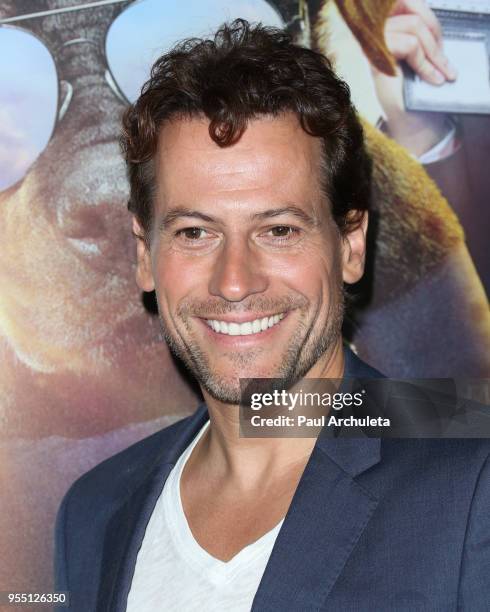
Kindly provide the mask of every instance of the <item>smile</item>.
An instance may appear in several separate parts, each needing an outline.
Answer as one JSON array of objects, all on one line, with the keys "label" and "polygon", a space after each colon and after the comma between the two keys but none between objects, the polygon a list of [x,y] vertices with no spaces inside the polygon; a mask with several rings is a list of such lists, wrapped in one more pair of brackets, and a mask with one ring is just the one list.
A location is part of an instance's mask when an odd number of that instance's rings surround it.
[{"label": "smile", "polygon": [[208,326],[212,328],[214,332],[232,336],[243,336],[257,334],[262,332],[278,324],[284,317],[286,313],[279,313],[269,317],[265,317],[242,323],[221,321],[208,319],[205,320]]}]

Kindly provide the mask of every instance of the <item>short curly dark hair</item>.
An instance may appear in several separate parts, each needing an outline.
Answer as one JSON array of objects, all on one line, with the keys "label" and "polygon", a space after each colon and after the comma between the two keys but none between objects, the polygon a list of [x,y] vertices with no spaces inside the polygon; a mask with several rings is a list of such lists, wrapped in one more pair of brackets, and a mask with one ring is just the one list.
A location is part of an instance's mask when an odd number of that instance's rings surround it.
[{"label": "short curly dark hair", "polygon": [[324,189],[332,207],[332,215],[343,235],[359,222],[363,212],[369,208],[370,198],[371,162],[364,145],[363,130],[351,101],[348,85],[336,76],[328,59],[323,55],[294,43],[288,34],[280,29],[259,25],[251,25],[243,18],[220,26],[213,39],[192,38],[182,41],[156,61],[137,101],[128,107],[123,117],[122,150],[126,161],[130,186],[129,210],[134,213],[148,238],[153,216],[153,199],[155,183],[154,162],[160,128],[170,118],[204,116],[209,118],[209,135],[220,147],[227,147],[238,141],[250,120],[263,115],[276,116],[291,111],[297,115],[303,129],[309,134],[324,140]]}]

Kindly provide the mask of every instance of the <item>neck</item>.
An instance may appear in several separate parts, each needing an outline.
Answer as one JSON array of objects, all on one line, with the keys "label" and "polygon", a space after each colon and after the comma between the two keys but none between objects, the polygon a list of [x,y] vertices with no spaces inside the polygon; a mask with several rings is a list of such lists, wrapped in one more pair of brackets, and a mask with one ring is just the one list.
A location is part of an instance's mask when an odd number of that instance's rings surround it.
[{"label": "neck", "polygon": [[[221,476],[231,478],[237,481],[238,486],[249,488],[271,480],[297,465],[306,464],[315,443],[316,438],[248,438],[240,437],[239,406],[235,404],[225,404],[213,398],[203,389],[203,394],[207,405],[210,418],[209,430],[195,449],[200,461],[207,463],[212,469],[220,472]],[[342,378],[344,370],[344,356],[341,336],[333,348],[318,361],[305,376],[305,378]]]}]

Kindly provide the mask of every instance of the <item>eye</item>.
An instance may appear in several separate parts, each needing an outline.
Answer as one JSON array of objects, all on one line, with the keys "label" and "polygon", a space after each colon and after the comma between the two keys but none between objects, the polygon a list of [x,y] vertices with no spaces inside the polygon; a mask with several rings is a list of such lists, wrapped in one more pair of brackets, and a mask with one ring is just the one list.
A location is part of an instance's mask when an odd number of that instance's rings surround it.
[{"label": "eye", "polygon": [[294,227],[288,226],[283,226],[285,225],[281,226],[276,226],[269,230],[270,234],[274,237],[288,238],[290,236],[296,231]]},{"label": "eye", "polygon": [[262,240],[268,243],[272,246],[287,246],[296,244],[302,237],[302,230],[294,226],[282,225],[270,227],[270,228],[262,233]]},{"label": "eye", "polygon": [[261,243],[265,246],[269,246],[272,248],[287,247],[296,245],[303,237],[303,230],[297,227],[286,225],[277,225],[275,226],[269,226],[269,228],[264,228],[258,237]]},{"label": "eye", "polygon": [[203,228],[197,227],[189,227],[177,231],[176,234],[177,237],[181,237],[187,240],[194,241],[205,238],[209,235]]},{"label": "eye", "polygon": [[219,236],[213,231],[196,226],[189,226],[175,231],[173,237],[173,244],[175,248],[188,252],[206,252],[210,249],[219,244]]}]

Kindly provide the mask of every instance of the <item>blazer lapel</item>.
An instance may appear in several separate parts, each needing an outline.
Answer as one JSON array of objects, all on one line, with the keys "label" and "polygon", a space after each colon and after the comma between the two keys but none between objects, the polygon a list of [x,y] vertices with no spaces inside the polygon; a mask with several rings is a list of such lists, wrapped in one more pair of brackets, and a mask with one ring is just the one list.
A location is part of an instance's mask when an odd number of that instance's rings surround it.
[{"label": "blazer lapel", "polygon": [[356,544],[377,506],[378,500],[355,481],[354,477],[379,461],[380,439],[319,439],[303,474],[282,527],[276,540],[272,553],[253,602],[252,611],[299,610],[306,612],[320,609],[324,603]]},{"label": "blazer lapel", "polygon": [[[276,542],[253,602],[252,611],[299,610],[306,612],[320,609],[323,605],[378,504],[377,498],[356,482],[354,478],[380,461],[381,439],[371,438],[342,438],[320,437],[307,464]],[[344,384],[351,378],[382,378],[383,375],[360,360],[348,347],[344,346],[345,367],[344,372]]]},{"label": "blazer lapel", "polygon": [[97,605],[97,611],[102,612],[125,610],[126,601],[130,586],[138,552],[152,511],[165,482],[172,468],[172,464],[164,463],[156,475],[134,492],[122,507],[115,513],[107,526],[101,570],[101,581]]},{"label": "blazer lapel", "polygon": [[163,448],[159,456],[151,458],[132,478],[132,482],[136,483],[133,488],[129,487],[127,499],[114,511],[107,525],[104,536],[101,571],[101,579],[98,592],[97,605],[97,612],[122,612],[126,611],[127,599],[134,572],[138,552],[141,546],[148,522],[168,476],[178,458],[198,432],[208,418],[206,406],[201,406],[192,416],[176,442],[171,448]]}]

